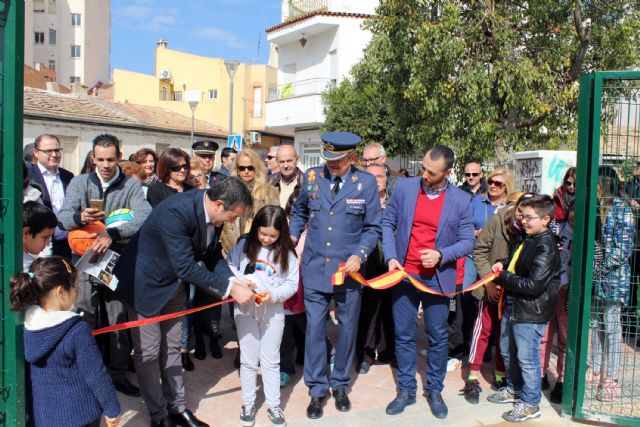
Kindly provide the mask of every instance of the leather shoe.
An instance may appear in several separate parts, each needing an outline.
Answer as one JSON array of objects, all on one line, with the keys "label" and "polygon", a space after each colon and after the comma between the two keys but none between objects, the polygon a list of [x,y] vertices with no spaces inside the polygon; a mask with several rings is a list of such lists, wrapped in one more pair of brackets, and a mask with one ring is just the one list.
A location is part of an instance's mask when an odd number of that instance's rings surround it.
[{"label": "leather shoe", "polygon": [[437,418],[441,419],[445,419],[448,414],[448,409],[446,405],[443,400],[440,392],[430,391],[432,392],[427,392],[427,401],[431,410],[432,414]]},{"label": "leather shoe", "polygon": [[363,374],[363,375],[368,373],[371,367],[370,363],[366,362],[362,362],[359,367],[358,370],[358,374]]},{"label": "leather shoe", "polygon": [[171,418],[177,426],[190,427],[209,427],[209,425],[203,422],[196,418],[194,414],[190,410],[186,409],[183,412],[171,415]]},{"label": "leather shoe", "polygon": [[113,383],[116,390],[126,395],[134,397],[140,397],[141,395],[139,388],[133,384],[126,378],[121,380],[115,381]]},{"label": "leather shoe", "polygon": [[306,412],[309,419],[317,419],[323,417],[323,407],[326,397],[312,397],[310,403],[307,408]]},{"label": "leather shoe", "polygon": [[407,391],[400,391],[394,400],[387,406],[386,411],[387,415],[395,415],[399,414],[403,412],[406,406],[411,405],[416,403],[416,397],[415,393],[411,393]]},{"label": "leather shoe", "polygon": [[151,427],[176,427],[176,425],[173,421],[170,416],[165,416],[160,420],[151,422]]},{"label": "leather shoe", "polygon": [[211,354],[214,359],[221,359],[222,357],[222,351],[218,343],[218,339],[211,339],[210,344],[210,350]]},{"label": "leather shoe", "polygon": [[335,402],[335,406],[338,411],[343,412],[348,412],[351,408],[351,403],[344,388],[334,390],[332,392]]},{"label": "leather shoe", "polygon": [[195,367],[188,353],[186,352],[181,352],[181,361],[182,365],[186,372],[187,371],[193,371]]}]

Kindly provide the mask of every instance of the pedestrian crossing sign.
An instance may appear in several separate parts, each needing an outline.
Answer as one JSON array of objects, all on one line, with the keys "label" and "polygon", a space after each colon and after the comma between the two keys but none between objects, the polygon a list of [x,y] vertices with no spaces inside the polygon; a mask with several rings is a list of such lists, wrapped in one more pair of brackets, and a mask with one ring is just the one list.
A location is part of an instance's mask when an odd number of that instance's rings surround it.
[{"label": "pedestrian crossing sign", "polygon": [[243,139],[242,135],[230,135],[229,134],[228,139],[227,147],[232,148],[238,152],[242,150]]}]

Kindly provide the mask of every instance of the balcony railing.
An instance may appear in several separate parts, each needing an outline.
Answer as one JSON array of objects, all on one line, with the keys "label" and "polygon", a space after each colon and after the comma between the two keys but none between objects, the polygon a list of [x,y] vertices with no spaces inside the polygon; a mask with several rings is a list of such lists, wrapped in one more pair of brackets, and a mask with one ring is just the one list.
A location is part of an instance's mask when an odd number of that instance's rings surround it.
[{"label": "balcony railing", "polygon": [[308,79],[284,84],[269,88],[268,101],[272,101],[306,95],[315,95],[323,93],[327,89],[329,85],[335,85],[335,79],[321,78],[316,78],[312,79]]},{"label": "balcony railing", "polygon": [[289,0],[289,12],[285,20],[289,20],[297,17],[303,15],[322,10],[328,10],[328,0]]}]

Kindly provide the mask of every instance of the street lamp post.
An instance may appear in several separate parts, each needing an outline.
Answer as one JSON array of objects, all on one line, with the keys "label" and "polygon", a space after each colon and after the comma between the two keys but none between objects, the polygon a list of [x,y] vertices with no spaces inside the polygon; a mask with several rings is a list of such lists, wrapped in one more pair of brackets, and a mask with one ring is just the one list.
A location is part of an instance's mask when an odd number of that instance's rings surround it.
[{"label": "street lamp post", "polygon": [[195,112],[196,108],[198,105],[198,101],[189,101],[188,103],[191,109],[192,114],[191,135],[191,144],[195,143],[194,142],[194,138],[195,120]]},{"label": "street lamp post", "polygon": [[229,135],[233,134],[232,128],[233,122],[233,82],[235,74],[240,63],[236,60],[225,60],[224,63],[228,73],[230,80],[230,88],[229,111]]}]

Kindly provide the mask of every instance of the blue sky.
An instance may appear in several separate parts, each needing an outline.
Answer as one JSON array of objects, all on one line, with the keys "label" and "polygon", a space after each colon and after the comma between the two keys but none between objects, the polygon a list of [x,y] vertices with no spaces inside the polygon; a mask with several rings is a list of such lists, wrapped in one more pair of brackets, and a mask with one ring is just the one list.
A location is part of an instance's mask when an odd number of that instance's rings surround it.
[{"label": "blue sky", "polygon": [[160,39],[167,39],[169,48],[205,56],[219,57],[253,63],[267,63],[268,44],[264,30],[280,22],[281,0],[186,0],[178,2],[174,0],[111,0],[112,15],[111,26],[111,67],[151,74],[153,73],[155,44]]}]

